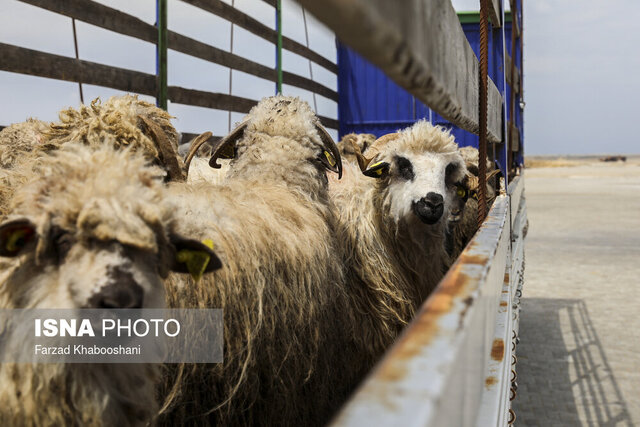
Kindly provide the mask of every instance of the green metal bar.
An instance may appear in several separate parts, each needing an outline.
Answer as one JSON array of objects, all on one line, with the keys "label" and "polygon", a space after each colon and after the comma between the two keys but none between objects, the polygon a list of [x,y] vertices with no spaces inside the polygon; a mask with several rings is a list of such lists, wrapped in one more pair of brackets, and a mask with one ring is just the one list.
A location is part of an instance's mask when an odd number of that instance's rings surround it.
[{"label": "green metal bar", "polygon": [[167,110],[168,90],[167,53],[167,0],[157,0],[157,24],[158,32],[157,55],[156,54],[157,61],[157,89],[156,102],[158,107]]},{"label": "green metal bar", "polygon": [[276,61],[277,73],[277,93],[281,94],[282,92],[283,73],[282,70],[282,9],[281,0],[277,0],[276,9],[276,19],[277,41]]}]

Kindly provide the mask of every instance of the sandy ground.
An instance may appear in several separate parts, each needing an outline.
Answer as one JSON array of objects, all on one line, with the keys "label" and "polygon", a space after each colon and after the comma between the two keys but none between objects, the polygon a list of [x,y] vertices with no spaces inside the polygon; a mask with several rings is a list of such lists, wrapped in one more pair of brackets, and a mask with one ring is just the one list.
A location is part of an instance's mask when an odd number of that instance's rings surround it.
[{"label": "sandy ground", "polygon": [[517,348],[518,394],[513,406],[517,415],[516,425],[527,426],[613,426],[640,425],[640,160],[636,156],[625,163],[603,163],[584,158],[568,167],[528,168],[525,173],[525,191],[530,225],[526,245],[526,266],[520,329],[521,341]]}]

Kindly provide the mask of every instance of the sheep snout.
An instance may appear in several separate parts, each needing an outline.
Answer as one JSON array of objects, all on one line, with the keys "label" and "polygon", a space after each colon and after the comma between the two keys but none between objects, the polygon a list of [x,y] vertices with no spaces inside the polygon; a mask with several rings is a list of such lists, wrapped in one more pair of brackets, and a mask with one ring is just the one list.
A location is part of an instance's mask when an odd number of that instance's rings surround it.
[{"label": "sheep snout", "polygon": [[108,283],[104,285],[94,294],[88,299],[89,307],[94,308],[122,308],[135,309],[142,308],[144,299],[144,290],[136,281],[131,273],[122,270],[116,267],[110,267],[108,274]]},{"label": "sheep snout", "polygon": [[444,199],[442,195],[433,192],[429,192],[426,197],[421,198],[419,201],[412,203],[412,209],[415,215],[424,223],[431,225],[437,223],[443,215],[444,209]]}]

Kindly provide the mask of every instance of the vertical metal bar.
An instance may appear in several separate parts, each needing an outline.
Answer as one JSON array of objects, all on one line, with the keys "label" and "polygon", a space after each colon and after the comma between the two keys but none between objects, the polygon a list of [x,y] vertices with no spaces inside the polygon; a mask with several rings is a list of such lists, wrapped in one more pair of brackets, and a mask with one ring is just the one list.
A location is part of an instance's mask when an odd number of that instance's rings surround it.
[{"label": "vertical metal bar", "polygon": [[487,149],[488,84],[488,34],[489,30],[488,17],[488,0],[480,0],[480,47],[479,106],[479,173],[478,210],[478,227],[482,224],[487,212],[486,189],[486,171]]},{"label": "vertical metal bar", "polygon": [[[524,82],[523,78],[524,62],[524,52],[523,48],[524,30],[524,10],[523,6],[524,0],[520,0],[520,7],[519,9],[521,17],[520,24],[519,28],[520,28],[519,36],[520,42],[520,49],[519,82],[519,97],[521,103],[524,99]],[[522,161],[524,164],[524,111],[521,111],[520,114],[522,129],[520,133],[520,156],[522,157]]]},{"label": "vertical metal bar", "polygon": [[516,36],[517,14],[517,6],[515,0],[510,0],[511,12],[511,65],[510,74],[511,76],[509,112],[508,125],[508,139],[507,162],[507,168],[510,172],[512,170],[513,154],[512,144],[514,135],[513,133],[513,129],[515,122],[515,102],[516,94],[515,90],[516,86],[515,82],[516,58]]},{"label": "vertical metal bar", "polygon": [[[79,52],[77,40],[77,35],[75,19],[71,17],[72,21],[73,36],[74,42],[75,56],[78,61],[79,59]],[[81,103],[84,104],[84,99],[83,92],[82,83],[80,80],[78,83],[79,88],[79,92]]]},{"label": "vertical metal bar", "polygon": [[282,68],[282,9],[281,0],[277,0],[276,7],[276,27],[277,35],[276,58],[277,80],[276,87],[276,91],[278,94],[282,94],[282,83],[283,79]]},{"label": "vertical metal bar", "polygon": [[[233,53],[234,43],[234,25],[231,21],[230,38],[230,53]],[[229,95],[232,95],[232,84],[233,68],[229,68]],[[232,123],[231,124],[232,118],[232,114],[231,109],[228,113],[228,132],[230,133],[232,129],[231,127]],[[233,7],[235,7],[235,0],[232,0],[231,5]]]},{"label": "vertical metal bar", "polygon": [[158,107],[167,110],[167,103],[168,99],[167,88],[168,84],[167,65],[167,0],[156,0],[156,23],[158,30],[158,37],[156,55],[157,62],[156,63],[157,87],[156,102]]},{"label": "vertical metal bar", "polygon": [[[310,44],[309,39],[307,22],[306,17],[305,8],[301,6],[303,18],[304,27],[305,31],[306,47],[310,49]],[[314,105],[314,110],[317,115],[317,111],[318,113],[317,106],[316,94],[314,91],[312,94]],[[313,74],[312,61],[308,60],[309,69],[310,75],[310,79],[313,80]]]}]

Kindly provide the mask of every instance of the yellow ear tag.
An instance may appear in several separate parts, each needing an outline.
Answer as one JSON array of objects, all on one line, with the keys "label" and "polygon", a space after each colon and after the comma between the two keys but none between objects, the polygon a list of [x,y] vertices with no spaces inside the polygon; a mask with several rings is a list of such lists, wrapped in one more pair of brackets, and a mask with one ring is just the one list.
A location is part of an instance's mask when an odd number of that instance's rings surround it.
[{"label": "yellow ear tag", "polygon": [[[187,249],[183,249],[177,253],[177,261],[185,264],[191,276],[195,282],[199,281],[203,275],[210,261],[211,257],[209,254],[203,251]],[[211,239],[206,239],[201,242],[212,250],[214,245]]]},{"label": "yellow ear tag", "polygon": [[[372,171],[377,175],[380,176],[383,174],[383,169],[385,168],[381,168]],[[378,162],[369,167],[370,170],[375,168],[383,163],[381,160],[380,162]]]},{"label": "yellow ear tag", "polygon": [[333,167],[336,165],[336,161],[332,154],[327,151],[324,151],[324,154],[330,166]]}]

